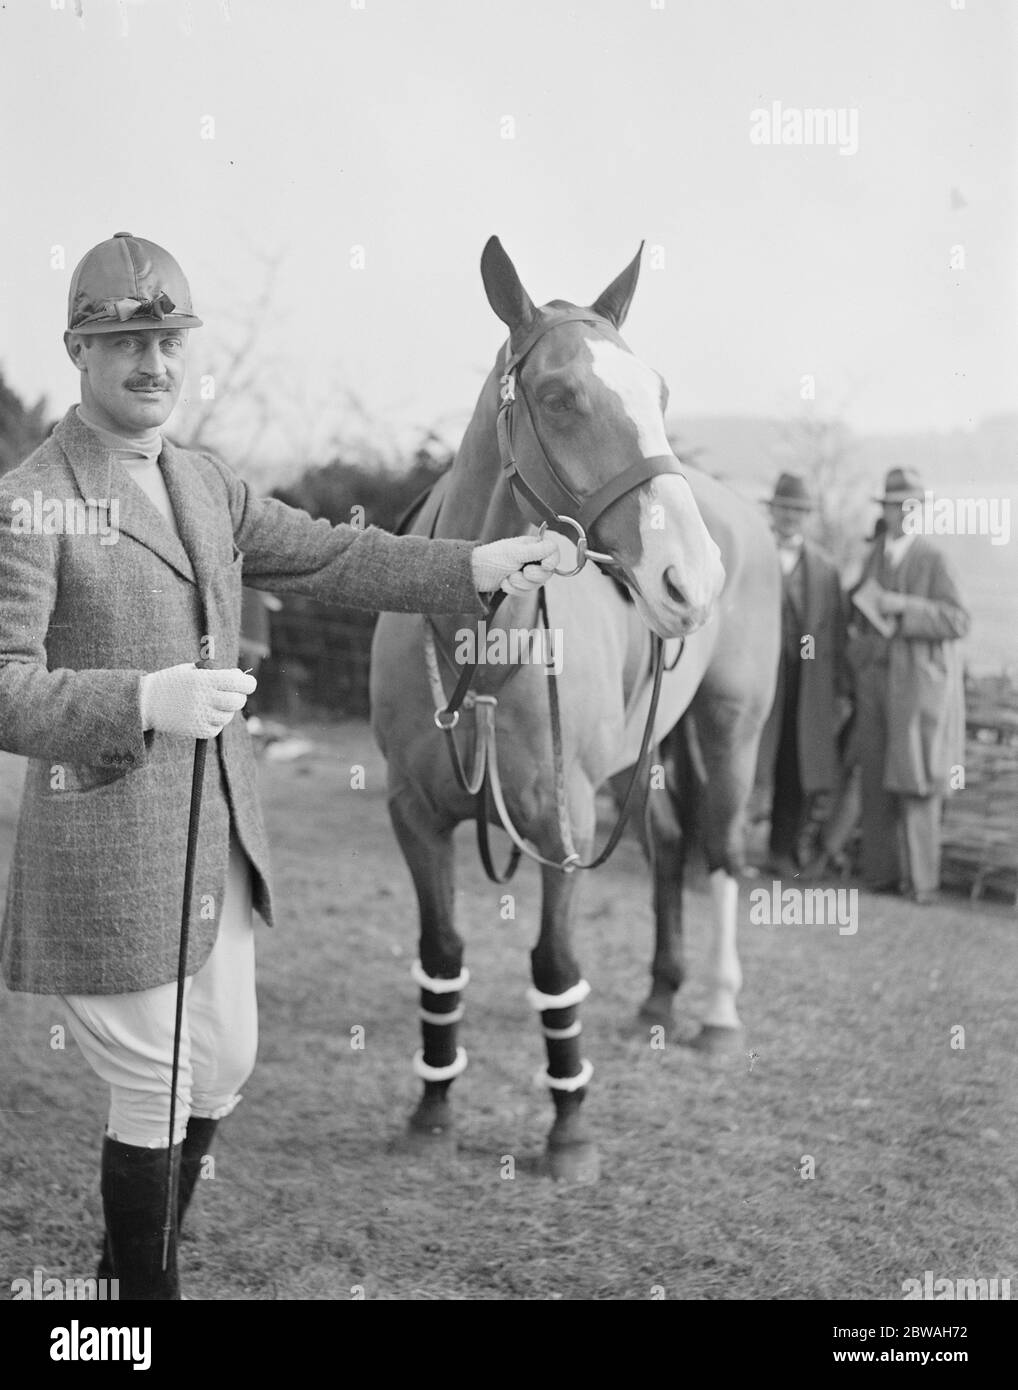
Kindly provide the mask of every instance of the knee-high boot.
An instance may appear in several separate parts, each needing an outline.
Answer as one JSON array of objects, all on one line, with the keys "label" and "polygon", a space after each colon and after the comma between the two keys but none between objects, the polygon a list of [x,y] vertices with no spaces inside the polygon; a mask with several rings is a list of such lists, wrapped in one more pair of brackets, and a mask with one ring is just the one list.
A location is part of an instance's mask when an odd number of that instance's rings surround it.
[{"label": "knee-high boot", "polygon": [[[182,1147],[178,1185],[178,1232],[183,1223],[183,1219],[199,1176],[203,1159],[211,1150],[218,1123],[215,1119],[191,1116],[188,1121],[186,1133]],[[99,1278],[111,1279],[116,1277],[116,1271],[111,1252],[108,1233],[105,1237],[97,1272]]]},{"label": "knee-high boot", "polygon": [[[108,1244],[102,1261],[112,1264],[113,1275],[119,1282],[120,1300],[149,1301],[176,1301],[180,1299],[177,1266],[177,1220],[171,1228],[166,1271],[162,1269],[166,1160],[166,1150],[125,1145],[106,1136],[103,1142],[101,1186]],[[173,1152],[173,1163],[179,1164],[183,1146],[176,1145]]]},{"label": "knee-high boot", "polygon": [[203,1160],[211,1150],[218,1123],[215,1119],[191,1116],[188,1121],[182,1152],[179,1182],[178,1225],[182,1225],[184,1214],[190,1201],[201,1170]]}]

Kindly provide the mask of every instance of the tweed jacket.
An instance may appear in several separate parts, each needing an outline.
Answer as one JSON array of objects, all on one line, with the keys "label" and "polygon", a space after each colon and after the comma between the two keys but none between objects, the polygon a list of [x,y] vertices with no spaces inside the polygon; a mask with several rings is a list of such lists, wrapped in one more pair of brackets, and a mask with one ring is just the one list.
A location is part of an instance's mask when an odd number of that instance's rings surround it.
[{"label": "tweed jacket", "polygon": [[[139,685],[142,674],[208,656],[217,667],[237,666],[242,584],[373,610],[484,613],[471,576],[471,542],[394,536],[373,527],[336,526],[272,499],[257,497],[235,473],[215,458],[164,443],[160,463],[181,538],[72,408],[40,448],[0,481],[0,748],[29,758],[0,943],[3,975],[11,989],[39,993],[123,993],[154,987],[175,979],[194,741],[141,729]],[[272,910],[268,856],[251,743],[243,718],[237,716],[212,743],[207,759],[190,931],[189,974],[202,967],[214,944],[225,881],[231,824],[252,864],[255,907],[271,926]],[[93,509],[87,527],[81,520],[83,501],[107,503],[105,535]]]},{"label": "tweed jacket", "polygon": [[[847,639],[845,607],[838,572],[817,546],[805,541],[797,567],[803,583],[804,603],[795,644],[798,649],[800,636],[810,635],[815,640],[812,658],[803,660],[796,651],[800,678],[797,714],[797,744],[800,778],[803,790],[810,793],[835,787],[839,777],[837,696],[847,694],[848,682],[844,653]],[[772,787],[784,707],[787,656],[782,654],[774,702],[762,734],[758,757],[757,786]]]},{"label": "tweed jacket", "polygon": [[[963,603],[952,567],[941,550],[923,536],[917,536],[896,568],[886,572],[883,565],[884,541],[871,547],[859,583],[873,577],[905,598],[905,606],[891,638],[884,638],[859,616],[846,653],[858,688],[868,681],[886,682],[887,729],[884,786],[887,791],[922,796],[939,795],[950,791],[951,768],[964,762],[965,723],[963,673],[959,640],[969,632],[970,615]],[[880,747],[883,737],[879,730],[859,726],[854,735],[861,747],[872,741]]]}]

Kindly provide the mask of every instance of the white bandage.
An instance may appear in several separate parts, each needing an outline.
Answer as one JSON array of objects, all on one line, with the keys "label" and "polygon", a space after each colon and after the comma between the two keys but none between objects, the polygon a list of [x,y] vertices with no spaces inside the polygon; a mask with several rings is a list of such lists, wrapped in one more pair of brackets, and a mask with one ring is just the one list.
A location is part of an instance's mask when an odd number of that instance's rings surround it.
[{"label": "white bandage", "polygon": [[546,1071],[539,1071],[535,1077],[535,1084],[547,1086],[554,1090],[571,1093],[583,1088],[588,1085],[593,1075],[594,1068],[588,1059],[582,1059],[580,1072],[572,1077],[555,1077]]},{"label": "white bandage", "polygon": [[257,685],[255,678],[237,669],[217,670],[199,670],[192,662],[144,675],[139,685],[142,729],[193,739],[204,739],[216,737],[242,707]]},{"label": "white bandage", "polygon": [[425,1062],[423,1051],[418,1051],[414,1056],[412,1065],[414,1073],[423,1080],[433,1082],[440,1082],[453,1079],[461,1074],[465,1069],[468,1063],[466,1050],[462,1047],[458,1047],[454,1062],[444,1067],[433,1067]]}]

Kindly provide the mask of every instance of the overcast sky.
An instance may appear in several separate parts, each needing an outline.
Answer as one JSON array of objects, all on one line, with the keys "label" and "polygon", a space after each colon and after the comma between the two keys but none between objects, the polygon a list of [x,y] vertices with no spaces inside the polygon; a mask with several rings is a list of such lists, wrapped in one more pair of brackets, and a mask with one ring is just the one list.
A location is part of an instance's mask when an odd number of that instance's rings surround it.
[{"label": "overcast sky", "polygon": [[[165,244],[184,266],[209,336],[258,297],[262,254],[284,254],[266,342],[313,415],[345,386],[394,431],[468,413],[503,334],[484,298],[477,263],[486,237],[498,232],[537,302],[558,296],[589,304],[646,239],[649,253],[626,334],[632,349],[667,375],[676,414],[793,414],[801,411],[800,378],[815,374],[818,408],[842,411],[860,431],[963,427],[1016,404],[1015,6],[1007,1],[833,0],[479,0],[169,0],[8,0],[0,15],[0,100],[5,133],[0,223],[0,366],[18,391],[62,409],[77,387],[61,343],[70,270],[88,247],[122,229]],[[857,120],[857,149],[752,142],[753,111],[840,109],[846,133]],[[952,247],[962,246],[965,268],[951,268]],[[364,269],[351,266],[353,246],[363,246]]]}]

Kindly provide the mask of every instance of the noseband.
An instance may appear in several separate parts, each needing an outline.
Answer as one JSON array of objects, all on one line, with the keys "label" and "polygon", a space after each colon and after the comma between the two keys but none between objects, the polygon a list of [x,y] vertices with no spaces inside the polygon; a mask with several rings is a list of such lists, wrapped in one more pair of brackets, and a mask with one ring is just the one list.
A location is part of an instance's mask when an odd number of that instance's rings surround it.
[{"label": "noseband", "polygon": [[[523,362],[540,339],[552,329],[565,322],[581,322],[600,327],[611,326],[588,310],[574,309],[534,328],[524,339],[515,352],[509,352],[500,381],[500,403],[496,425],[501,466],[510,490],[518,507],[522,498],[542,518],[540,535],[549,529],[562,533],[570,528],[573,532],[577,551],[577,563],[574,569],[554,572],[565,577],[578,573],[588,558],[600,564],[620,569],[619,563],[612,555],[588,549],[587,536],[603,513],[618,499],[651,478],[665,474],[684,476],[677,460],[671,454],[640,459],[585,497],[577,494],[557,471],[542,443],[520,373]],[[538,460],[543,475],[540,492],[523,477],[513,450],[514,410],[517,401],[523,401],[538,450]],[[547,501],[541,493],[550,491],[552,501]]]}]

